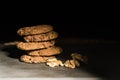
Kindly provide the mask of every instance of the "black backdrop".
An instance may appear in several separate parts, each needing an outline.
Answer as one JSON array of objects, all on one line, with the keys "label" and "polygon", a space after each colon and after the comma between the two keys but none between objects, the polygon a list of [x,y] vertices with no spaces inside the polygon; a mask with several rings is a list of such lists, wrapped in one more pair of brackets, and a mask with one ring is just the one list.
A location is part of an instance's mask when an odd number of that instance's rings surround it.
[{"label": "black backdrop", "polygon": [[73,37],[86,38],[96,38],[113,39],[119,39],[115,36],[117,36],[119,32],[117,31],[116,30],[113,26],[109,26],[102,24],[98,25],[94,23],[96,23],[95,20],[87,18],[84,18],[79,15],[71,15],[67,16],[59,15],[37,15],[33,14],[35,15],[26,15],[28,16],[22,15],[16,15],[18,16],[10,15],[6,15],[2,16],[0,24],[0,35],[1,39],[0,40],[1,42],[10,40],[14,40],[18,39],[17,33],[16,32],[19,28],[27,26],[37,25],[42,24],[49,24],[54,26],[54,30],[58,32],[61,35],[58,37],[70,37],[75,38]]}]

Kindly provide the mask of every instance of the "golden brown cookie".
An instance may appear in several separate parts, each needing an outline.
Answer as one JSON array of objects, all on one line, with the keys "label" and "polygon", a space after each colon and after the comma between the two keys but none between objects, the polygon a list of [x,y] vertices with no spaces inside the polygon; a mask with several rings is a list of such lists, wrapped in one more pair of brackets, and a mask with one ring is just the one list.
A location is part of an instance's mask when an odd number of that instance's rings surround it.
[{"label": "golden brown cookie", "polygon": [[52,46],[54,46],[55,42],[53,39],[52,41],[40,42],[19,42],[17,45],[18,49],[25,50],[33,50],[46,48]]},{"label": "golden brown cookie", "polygon": [[17,34],[21,36],[25,36],[29,35],[38,34],[45,33],[53,30],[53,27],[50,25],[37,25],[35,26],[26,27],[20,28],[17,32]]},{"label": "golden brown cookie", "polygon": [[24,39],[26,42],[31,42],[44,41],[55,39],[58,37],[58,33],[54,31],[51,31],[47,33],[39,34],[35,35],[25,36]]},{"label": "golden brown cookie", "polygon": [[23,55],[20,57],[20,61],[28,63],[36,63],[47,62],[48,58],[49,59],[55,58],[55,56],[45,57],[38,56],[38,57],[26,55]]},{"label": "golden brown cookie", "polygon": [[48,56],[60,54],[62,52],[62,48],[60,47],[59,47],[51,46],[53,47],[49,47],[45,49],[32,51],[27,53],[29,54],[27,55],[36,56]]}]

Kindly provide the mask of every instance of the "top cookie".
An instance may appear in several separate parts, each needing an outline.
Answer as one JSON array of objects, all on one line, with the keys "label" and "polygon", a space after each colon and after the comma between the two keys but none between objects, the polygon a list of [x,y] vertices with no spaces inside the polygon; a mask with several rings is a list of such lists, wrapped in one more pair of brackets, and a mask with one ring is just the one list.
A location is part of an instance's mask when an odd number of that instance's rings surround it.
[{"label": "top cookie", "polygon": [[53,30],[53,26],[49,25],[38,25],[34,26],[26,27],[20,28],[17,32],[17,34],[21,36],[25,36],[37,34],[45,33]]}]

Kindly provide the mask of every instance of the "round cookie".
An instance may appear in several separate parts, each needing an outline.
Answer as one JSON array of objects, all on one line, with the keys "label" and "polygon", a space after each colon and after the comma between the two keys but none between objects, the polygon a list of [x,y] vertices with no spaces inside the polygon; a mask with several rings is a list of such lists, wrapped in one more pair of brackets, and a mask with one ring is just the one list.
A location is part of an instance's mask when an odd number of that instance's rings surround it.
[{"label": "round cookie", "polygon": [[28,63],[36,63],[47,62],[48,59],[52,59],[56,57],[55,56],[45,57],[38,56],[38,57],[26,55],[22,55],[20,58],[20,61]]},{"label": "round cookie", "polygon": [[33,50],[46,48],[52,46],[54,46],[55,42],[54,40],[50,40],[52,41],[40,42],[20,42],[17,44],[17,48],[23,50]]},{"label": "round cookie", "polygon": [[37,26],[24,27],[19,29],[17,32],[18,35],[23,36],[31,35],[45,33],[53,30],[53,27],[50,25],[35,25]]},{"label": "round cookie", "polygon": [[24,39],[26,42],[31,42],[44,41],[55,39],[58,37],[58,33],[54,31],[51,31],[47,33],[39,34],[35,35],[25,36]]},{"label": "round cookie", "polygon": [[60,54],[62,52],[62,48],[60,47],[59,47],[51,46],[53,47],[49,47],[45,49],[32,51],[27,53],[29,54],[27,55],[36,56],[48,56]]}]

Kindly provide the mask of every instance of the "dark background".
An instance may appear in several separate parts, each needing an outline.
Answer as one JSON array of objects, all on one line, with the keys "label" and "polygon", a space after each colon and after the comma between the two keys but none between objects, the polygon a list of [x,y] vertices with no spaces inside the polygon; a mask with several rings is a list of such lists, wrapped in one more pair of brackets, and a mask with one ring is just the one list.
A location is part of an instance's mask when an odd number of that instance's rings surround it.
[{"label": "dark background", "polygon": [[49,24],[53,26],[54,26],[54,30],[59,33],[59,38],[63,37],[66,38],[68,37],[73,38],[95,38],[100,39],[115,40],[119,40],[119,30],[115,28],[117,27],[111,26],[110,26],[103,24],[96,24],[96,19],[88,16],[84,16],[77,14],[69,15],[55,14],[57,15],[49,14],[35,14],[30,13],[32,14],[22,15],[23,14],[16,15],[12,14],[6,15],[1,15],[0,22],[0,37],[1,37],[0,41],[2,42],[7,41],[19,40],[19,38],[16,32],[17,32],[18,29],[22,27],[37,25],[42,24]]},{"label": "dark background", "polygon": [[[88,3],[88,4],[86,3],[82,5],[82,3],[74,3],[72,0],[71,4],[67,2],[66,4],[64,1],[64,4],[60,4],[60,2],[59,2],[55,4],[45,3],[47,2],[43,3],[42,2],[37,4],[32,2],[32,4],[29,4],[24,2],[23,1],[21,5],[20,2],[15,3],[11,4],[7,3],[3,6],[1,6],[0,13],[0,41],[10,40],[14,40],[18,38],[16,34],[16,32],[19,28],[27,26],[37,25],[42,24],[50,24],[54,26],[54,30],[58,32],[61,35],[58,37],[70,37],[75,38],[73,37],[82,38],[97,38],[102,39],[100,38],[114,40],[119,40],[119,36],[120,32],[116,25],[115,24],[108,22],[108,21],[105,16],[102,12],[98,15],[96,14],[96,10],[94,5]],[[100,17],[100,19],[98,18],[96,17]],[[109,18],[111,18],[110,16]],[[99,24],[96,24],[97,23]]]}]

